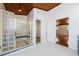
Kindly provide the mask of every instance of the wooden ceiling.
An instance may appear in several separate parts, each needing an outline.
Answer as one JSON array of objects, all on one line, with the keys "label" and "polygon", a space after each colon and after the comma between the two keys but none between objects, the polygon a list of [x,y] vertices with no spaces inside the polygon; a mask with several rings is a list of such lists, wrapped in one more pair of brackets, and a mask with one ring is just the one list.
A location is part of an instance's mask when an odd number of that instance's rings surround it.
[{"label": "wooden ceiling", "polygon": [[[4,3],[4,5],[6,9],[6,10],[16,13],[14,14],[23,15],[27,15],[30,11],[32,8],[32,4],[30,3]],[[23,10],[21,12],[17,11],[19,10]]]},{"label": "wooden ceiling", "polygon": [[61,3],[35,3],[34,2],[33,7],[37,8],[48,11],[51,9],[52,9],[60,4]]},{"label": "wooden ceiling", "polygon": [[[7,10],[13,12],[18,15],[28,15],[28,14],[32,9],[33,8],[38,8],[43,10],[48,11],[51,9],[52,9],[60,4],[61,3],[4,3],[4,5],[6,9]],[[21,10],[21,12],[17,11],[20,10]]]}]

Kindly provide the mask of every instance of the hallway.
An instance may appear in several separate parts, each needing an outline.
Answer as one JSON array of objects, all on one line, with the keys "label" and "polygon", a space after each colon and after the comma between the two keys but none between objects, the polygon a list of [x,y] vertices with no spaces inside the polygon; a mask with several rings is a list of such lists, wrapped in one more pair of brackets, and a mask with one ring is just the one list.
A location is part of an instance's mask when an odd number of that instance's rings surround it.
[{"label": "hallway", "polygon": [[22,49],[9,54],[5,55],[6,56],[77,56],[77,52],[73,50],[63,46],[55,44],[53,44],[50,42],[46,42],[44,43],[40,43],[35,46],[36,47],[33,46]]}]

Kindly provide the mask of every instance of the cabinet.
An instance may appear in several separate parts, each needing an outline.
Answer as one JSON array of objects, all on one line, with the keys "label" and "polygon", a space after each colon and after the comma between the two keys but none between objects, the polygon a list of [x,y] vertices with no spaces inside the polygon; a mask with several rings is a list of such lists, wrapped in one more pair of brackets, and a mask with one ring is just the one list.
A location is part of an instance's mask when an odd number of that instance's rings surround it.
[{"label": "cabinet", "polygon": [[14,13],[9,12],[4,10],[0,10],[0,54],[3,54],[8,52],[14,49],[15,47],[15,26]]}]

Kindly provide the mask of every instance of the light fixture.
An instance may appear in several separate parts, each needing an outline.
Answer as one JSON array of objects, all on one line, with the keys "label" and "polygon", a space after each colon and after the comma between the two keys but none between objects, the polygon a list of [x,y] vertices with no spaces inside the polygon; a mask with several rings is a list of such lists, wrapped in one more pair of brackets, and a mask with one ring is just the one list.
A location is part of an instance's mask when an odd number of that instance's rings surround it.
[{"label": "light fixture", "polygon": [[22,12],[22,10],[20,9],[17,11]]},{"label": "light fixture", "polygon": [[21,7],[22,6],[19,2],[18,7],[19,8],[18,12],[22,12]]}]

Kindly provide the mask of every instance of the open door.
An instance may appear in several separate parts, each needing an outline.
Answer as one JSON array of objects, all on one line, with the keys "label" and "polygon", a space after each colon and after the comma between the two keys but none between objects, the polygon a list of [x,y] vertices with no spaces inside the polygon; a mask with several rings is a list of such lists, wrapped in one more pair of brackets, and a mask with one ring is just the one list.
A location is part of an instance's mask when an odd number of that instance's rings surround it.
[{"label": "open door", "polygon": [[40,20],[36,20],[36,44],[40,43],[41,41],[41,21]]},{"label": "open door", "polygon": [[69,24],[68,21],[68,17],[66,18],[58,19],[56,22],[56,43],[64,46],[68,47],[68,36],[69,38],[68,32],[68,28]]}]

